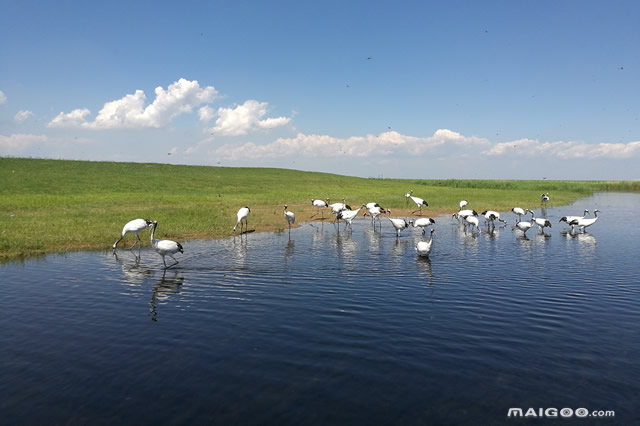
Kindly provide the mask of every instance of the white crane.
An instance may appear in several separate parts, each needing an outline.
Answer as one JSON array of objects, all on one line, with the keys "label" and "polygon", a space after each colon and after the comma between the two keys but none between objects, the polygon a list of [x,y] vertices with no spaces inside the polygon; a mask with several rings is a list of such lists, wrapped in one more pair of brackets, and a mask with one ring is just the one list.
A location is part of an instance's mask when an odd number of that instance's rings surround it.
[{"label": "white crane", "polygon": [[478,214],[475,210],[471,209],[466,209],[464,210],[460,210],[459,212],[452,214],[452,217],[456,218],[458,221],[466,219],[466,217],[471,215],[473,216],[477,216]]},{"label": "white crane", "polygon": [[548,192],[545,194],[541,194],[541,202],[546,205],[550,200],[550,197]]},{"label": "white crane", "polygon": [[[407,228],[409,227],[409,223],[404,219],[400,219],[394,218],[389,217],[388,219],[389,219],[392,225],[395,229],[397,233],[397,237],[399,237],[402,230]],[[390,216],[391,211],[392,210],[387,210],[387,212]]]},{"label": "white crane", "polygon": [[368,211],[372,218],[372,223],[374,223],[377,218],[379,222],[380,221],[379,216],[386,213],[386,210],[380,206],[376,203],[368,203],[368,204],[364,206],[366,207]]},{"label": "white crane", "polygon": [[294,224],[295,220],[295,215],[293,212],[287,211],[288,207],[288,206],[286,203],[284,206],[284,216],[288,223],[289,231],[290,234],[291,225]]},{"label": "white crane", "polygon": [[560,219],[559,222],[565,222],[569,225],[570,225],[572,230],[574,229],[574,225],[571,225],[571,222],[575,220],[582,219],[587,218],[585,217],[589,214],[589,210],[586,209],[582,212],[584,213],[582,217],[578,216],[565,216]]},{"label": "white crane", "polygon": [[420,218],[414,221],[411,221],[411,223],[414,227],[418,227],[422,229],[422,234],[424,235],[426,231],[425,228],[431,225],[435,224],[435,220],[431,218]]},{"label": "white crane", "polygon": [[[173,255],[179,252],[184,253],[183,247],[180,243],[170,240],[158,240],[154,239],[154,234],[157,227],[157,221],[152,221],[151,244],[154,249],[162,258],[165,269],[167,269],[176,265],[180,262],[176,259]],[[165,259],[166,255],[170,256],[174,261],[175,263],[167,267]]]},{"label": "white crane", "polygon": [[411,196],[413,191],[412,189],[408,194],[404,194],[406,198],[411,198],[418,208],[418,209],[413,211],[411,214],[416,213],[414,212],[419,211],[421,216],[422,214],[421,212],[422,206],[428,206],[428,203],[424,200],[418,197]]},{"label": "white crane", "polygon": [[513,207],[512,210],[512,212],[518,216],[518,222],[522,221],[521,220],[521,216],[526,215],[525,210],[519,207]]},{"label": "white crane", "polygon": [[495,226],[495,221],[497,220],[505,224],[506,226],[506,221],[500,218],[500,213],[496,211],[491,211],[487,210],[481,213],[484,217],[485,219],[485,223],[491,223],[492,226]]},{"label": "white crane", "polygon": [[337,219],[341,219],[345,221],[347,225],[351,228],[353,219],[357,216],[360,210],[365,207],[364,203],[361,207],[356,210],[345,210],[347,209],[340,211],[337,215]]},{"label": "white crane", "polygon": [[237,222],[233,229],[233,232],[235,232],[238,224],[242,225],[241,226],[241,234],[243,227],[243,222],[245,226],[245,232],[249,231],[248,230],[248,220],[247,218],[250,213],[250,211],[249,207],[245,206],[245,207],[240,208],[237,213]]},{"label": "white crane", "polygon": [[467,225],[468,224],[470,228],[475,227],[478,232],[480,232],[479,227],[479,220],[477,216],[475,215],[469,215],[464,218],[464,219]]},{"label": "white crane", "polygon": [[140,244],[139,232],[143,231],[148,227],[152,226],[152,221],[144,219],[135,219],[126,223],[123,228],[120,238],[111,246],[115,250],[118,244],[124,237],[128,233],[133,233],[137,239],[134,243],[130,248],[131,250],[136,244]]},{"label": "white crane", "polygon": [[[343,198],[342,202],[343,201],[342,203],[337,203],[329,204],[328,207],[331,208],[332,214],[336,215],[336,219],[334,221],[334,222],[338,220],[337,216],[341,211],[346,210],[351,210],[350,206],[346,205]],[[327,198],[327,202],[331,202],[329,198]]]},{"label": "white crane", "polygon": [[[522,231],[525,236],[526,232],[530,229],[536,225],[536,223],[532,220],[531,222],[521,221],[517,222],[515,226],[520,230]],[[532,214],[532,219],[533,217],[533,212],[530,211],[532,210],[527,209],[526,212],[531,212]]]},{"label": "white crane", "polygon": [[312,199],[311,201],[312,205],[316,207],[318,209],[317,210],[316,214],[312,215],[311,218],[315,217],[319,213],[321,213],[323,219],[323,210],[320,210],[328,207],[328,203],[325,201],[318,199]]},{"label": "white crane", "polygon": [[544,228],[546,227],[550,227],[551,229],[552,225],[551,223],[548,219],[544,218],[535,218],[534,213],[533,211],[529,210],[530,211],[532,216],[532,220],[537,224],[539,228],[541,233],[544,232]]},{"label": "white crane", "polygon": [[461,200],[459,203],[459,211],[461,210],[468,205],[468,201],[466,200]]},{"label": "white crane", "polygon": [[586,228],[594,224],[598,219],[598,212],[601,212],[597,209],[595,209],[594,212],[594,218],[585,218],[585,217],[572,220],[569,224],[573,226],[577,226],[580,227],[583,232],[584,232]]},{"label": "white crane", "polygon": [[419,241],[416,246],[415,248],[418,255],[424,257],[429,257],[429,255],[432,249],[433,241],[433,235],[435,231],[432,227],[430,233],[430,237],[428,241]]}]

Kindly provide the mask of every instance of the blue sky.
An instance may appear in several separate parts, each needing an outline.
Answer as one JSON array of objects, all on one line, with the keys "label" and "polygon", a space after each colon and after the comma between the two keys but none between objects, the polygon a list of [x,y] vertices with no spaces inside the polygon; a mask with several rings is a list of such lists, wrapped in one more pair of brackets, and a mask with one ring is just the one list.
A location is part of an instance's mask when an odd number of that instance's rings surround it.
[{"label": "blue sky", "polygon": [[274,2],[70,2],[0,1],[0,156],[30,157],[207,165],[278,167],[369,177],[413,178],[640,179],[640,3],[632,1],[598,2],[571,1],[505,2],[374,2],[370,1]]}]

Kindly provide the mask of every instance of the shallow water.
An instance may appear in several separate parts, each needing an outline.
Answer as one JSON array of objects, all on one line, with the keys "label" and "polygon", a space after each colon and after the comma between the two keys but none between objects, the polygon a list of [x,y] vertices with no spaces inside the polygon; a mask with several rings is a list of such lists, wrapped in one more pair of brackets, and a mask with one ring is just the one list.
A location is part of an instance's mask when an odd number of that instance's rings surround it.
[{"label": "shallow water", "polygon": [[[438,217],[431,260],[416,257],[414,246],[422,237],[418,229],[405,229],[399,239],[385,218],[377,231],[366,218],[356,219],[351,232],[328,223],[304,224],[288,233],[254,233],[231,239],[187,241],[178,266],[163,272],[161,258],[147,246],[136,256],[128,250],[74,253],[0,265],[3,292],[0,302],[0,410],[5,424],[215,423],[220,424],[505,424],[509,407],[615,410],[615,419],[588,419],[588,424],[629,424],[638,421],[640,331],[640,269],[637,265],[640,229],[627,221],[628,211],[640,207],[640,194],[601,193],[568,206],[545,209],[554,227],[542,235],[532,228],[525,238],[510,226],[480,233],[465,232],[449,217]],[[558,221],[561,216],[580,213],[584,208],[601,210],[599,221],[585,233],[571,233]],[[502,215],[513,225],[516,217],[509,212]]]}]

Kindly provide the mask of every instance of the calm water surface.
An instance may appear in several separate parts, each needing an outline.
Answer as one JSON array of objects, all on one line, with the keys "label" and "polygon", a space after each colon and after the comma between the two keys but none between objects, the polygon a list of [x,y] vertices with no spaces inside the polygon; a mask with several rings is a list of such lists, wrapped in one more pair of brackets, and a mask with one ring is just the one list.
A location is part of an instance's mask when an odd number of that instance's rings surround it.
[{"label": "calm water surface", "polygon": [[[503,213],[511,225],[491,232],[467,233],[448,217],[438,217],[431,261],[415,257],[414,245],[422,236],[418,230],[406,229],[398,240],[387,219],[377,231],[365,217],[356,220],[350,233],[329,223],[313,223],[279,234],[255,233],[229,239],[185,242],[180,265],[164,273],[160,256],[145,246],[138,259],[128,250],[74,253],[0,265],[2,296],[0,300],[0,411],[2,424],[339,424],[521,424],[506,416],[510,407],[615,410],[614,419],[547,419],[544,424],[638,424],[640,420],[640,268],[638,264],[640,228],[627,218],[640,207],[640,194],[601,193],[568,206],[545,209],[554,227],[543,235],[531,230],[526,238],[512,228],[515,215]],[[584,208],[601,210],[599,221],[584,234],[572,234],[558,221],[561,216],[579,214]]]}]

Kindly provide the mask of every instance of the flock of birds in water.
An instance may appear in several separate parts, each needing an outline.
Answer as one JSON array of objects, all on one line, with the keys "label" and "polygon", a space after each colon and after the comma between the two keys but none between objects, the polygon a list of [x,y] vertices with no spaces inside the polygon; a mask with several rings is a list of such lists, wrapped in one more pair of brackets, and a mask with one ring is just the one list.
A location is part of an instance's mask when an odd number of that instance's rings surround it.
[{"label": "flock of birds in water", "polygon": [[[426,233],[426,228],[436,223],[432,218],[421,217],[416,219],[391,218],[391,209],[386,209],[374,202],[363,204],[357,209],[353,210],[345,201],[329,204],[330,198],[325,200],[312,199],[310,203],[318,209],[312,218],[320,214],[324,220],[324,209],[331,208],[331,213],[335,216],[334,223],[343,220],[346,227],[351,228],[353,221],[362,209],[366,210],[363,216],[371,216],[372,223],[375,227],[377,222],[381,226],[380,217],[386,214],[399,239],[401,231],[411,226],[421,228],[423,237]],[[183,246],[178,242],[170,240],[158,240],[153,238],[159,222],[145,219],[134,219],[125,224],[119,237],[112,246],[114,253],[119,242],[129,233],[135,234],[136,240],[130,249],[141,243],[139,233],[147,228],[151,227],[151,246],[162,258],[165,269],[171,268],[180,262],[173,256],[178,253],[184,253]],[[459,211],[451,215],[468,230],[480,232],[479,223],[479,216],[483,216],[487,227],[495,227],[497,222],[502,223],[505,227],[508,223],[501,217],[499,212],[488,210],[479,214],[475,210],[466,208],[468,202],[462,199],[459,203]],[[533,210],[515,207],[510,211],[518,217],[514,227],[520,230],[525,236],[528,230],[537,226],[542,234],[546,227],[552,228],[551,222],[545,218],[536,218]],[[597,221],[599,209],[594,209],[594,217],[588,217],[589,211],[585,209],[582,216],[564,216],[559,221],[571,226],[572,233],[577,228],[583,232]],[[237,221],[233,229],[234,234],[239,226],[241,234],[248,232],[248,217],[250,213],[250,208],[246,206],[239,209],[237,213]],[[415,247],[417,255],[423,257],[429,257],[433,244],[433,235],[435,231],[432,226],[429,238],[418,242]],[[404,196],[416,203],[417,209],[410,214],[418,213],[422,217],[422,207],[429,205],[424,199],[414,196],[412,190]],[[284,217],[288,224],[289,232],[295,221],[295,214],[288,210],[288,205],[284,204]],[[549,193],[541,194],[541,201],[545,206],[550,200]],[[165,256],[170,256],[174,263],[167,266]],[[522,218],[531,213],[531,220],[527,221]]]}]

